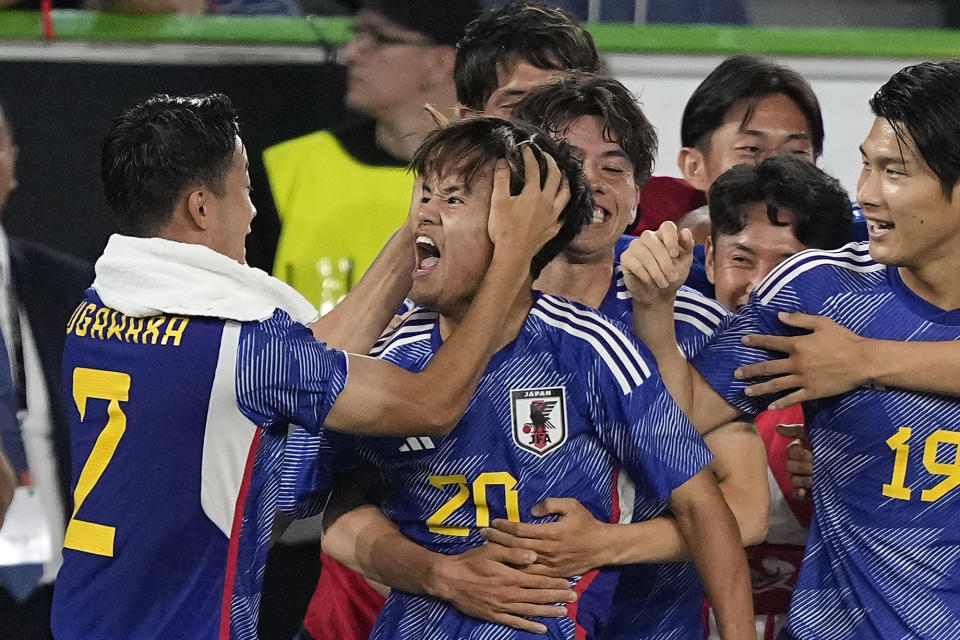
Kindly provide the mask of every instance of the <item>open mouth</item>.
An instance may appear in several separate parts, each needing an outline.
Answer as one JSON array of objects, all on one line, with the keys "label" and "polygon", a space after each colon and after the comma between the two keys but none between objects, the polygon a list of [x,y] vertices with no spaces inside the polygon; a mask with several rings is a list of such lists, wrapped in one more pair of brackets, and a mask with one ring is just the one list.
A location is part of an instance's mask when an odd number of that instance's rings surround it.
[{"label": "open mouth", "polygon": [[872,219],[867,220],[868,231],[871,236],[876,237],[882,236],[895,228],[894,223]]},{"label": "open mouth", "polygon": [[593,210],[591,219],[590,224],[601,224],[607,221],[610,217],[610,213],[606,210],[599,206],[595,206]]},{"label": "open mouth", "polygon": [[425,236],[416,236],[417,269],[421,271],[426,271],[435,267],[439,262],[441,255],[433,240]]}]

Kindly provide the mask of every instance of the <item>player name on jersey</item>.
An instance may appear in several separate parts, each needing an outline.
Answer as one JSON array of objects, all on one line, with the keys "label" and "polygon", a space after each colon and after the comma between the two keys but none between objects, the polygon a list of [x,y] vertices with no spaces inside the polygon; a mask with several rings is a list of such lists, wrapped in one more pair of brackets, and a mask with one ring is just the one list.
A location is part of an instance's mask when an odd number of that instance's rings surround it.
[{"label": "player name on jersey", "polygon": [[70,318],[67,328],[67,334],[108,341],[113,340],[131,344],[168,345],[179,347],[189,321],[188,317],[160,315],[147,317],[134,317],[124,315],[115,310],[89,302],[84,302],[79,305]]}]

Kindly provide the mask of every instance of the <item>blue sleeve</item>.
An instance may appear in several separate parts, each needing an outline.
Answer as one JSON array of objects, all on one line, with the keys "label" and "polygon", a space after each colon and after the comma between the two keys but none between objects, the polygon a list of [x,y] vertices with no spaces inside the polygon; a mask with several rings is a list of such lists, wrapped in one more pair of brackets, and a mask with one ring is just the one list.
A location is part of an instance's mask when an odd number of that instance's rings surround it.
[{"label": "blue sleeve", "polygon": [[297,424],[312,432],[320,430],[327,415],[345,385],[347,376],[347,358],[345,353],[331,348],[316,340],[308,328],[291,320],[284,312],[278,311],[270,320],[258,323],[251,322],[242,324],[238,348],[236,376],[236,388],[239,409],[250,419],[263,426],[278,423]]},{"label": "blue sleeve", "polygon": [[[650,372],[640,384],[625,393],[614,377],[607,363],[597,361],[589,374],[593,382],[587,385],[590,408],[599,437],[606,447],[620,462],[636,486],[637,498],[644,498],[657,504],[665,503],[674,489],[682,485],[711,461],[711,454],[700,435],[675,403],[663,384],[655,367],[648,367]],[[653,357],[644,351],[648,363],[653,363]]]},{"label": "blue sleeve", "polygon": [[357,465],[356,448],[356,436],[327,430],[315,435],[298,426],[290,435],[285,446],[277,508],[294,518],[305,518],[319,514],[323,510],[332,481],[338,475]]},{"label": "blue sleeve", "polygon": [[690,360],[706,345],[724,321],[730,315],[724,306],[697,291],[684,286],[678,290],[674,308],[674,316],[676,336],[678,345],[685,358]]}]

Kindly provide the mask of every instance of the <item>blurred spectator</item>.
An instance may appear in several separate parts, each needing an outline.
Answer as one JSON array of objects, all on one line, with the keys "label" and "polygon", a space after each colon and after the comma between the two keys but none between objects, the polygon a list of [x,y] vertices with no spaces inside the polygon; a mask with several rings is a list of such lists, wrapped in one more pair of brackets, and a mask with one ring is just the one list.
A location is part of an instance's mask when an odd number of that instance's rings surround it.
[{"label": "blurred spectator", "polygon": [[347,82],[346,105],[367,116],[359,122],[289,140],[264,151],[264,162],[282,225],[273,274],[289,283],[324,311],[329,310],[367,268],[392,232],[400,226],[408,209],[412,179],[405,166],[422,139],[436,125],[423,107],[426,102],[452,117],[456,100],[453,82],[454,47],[465,26],[480,10],[479,0],[368,0],[356,16],[354,36],[346,46]]},{"label": "blurred spectator", "polygon": [[[639,3],[634,0],[597,0],[598,14],[596,19],[601,22],[700,23],[723,24],[751,24],[753,21],[747,0],[648,0]],[[551,4],[567,11],[584,21],[590,19],[590,0],[554,0]],[[636,11],[646,5],[646,15],[637,20]],[[508,0],[498,0],[490,4],[505,4]]]},{"label": "blurred spectator", "polygon": [[[20,474],[20,485],[4,526],[28,532],[23,548],[11,550],[20,561],[0,569],[0,635],[5,640],[50,638],[49,620],[54,580],[62,562],[61,549],[72,502],[69,491],[70,483],[69,431],[61,388],[61,362],[67,321],[93,277],[90,268],[72,258],[42,246],[10,238],[0,228],[0,331],[8,352],[14,387],[19,431],[26,467]],[[10,193],[16,188],[16,153],[11,130],[0,108],[0,213]]]}]

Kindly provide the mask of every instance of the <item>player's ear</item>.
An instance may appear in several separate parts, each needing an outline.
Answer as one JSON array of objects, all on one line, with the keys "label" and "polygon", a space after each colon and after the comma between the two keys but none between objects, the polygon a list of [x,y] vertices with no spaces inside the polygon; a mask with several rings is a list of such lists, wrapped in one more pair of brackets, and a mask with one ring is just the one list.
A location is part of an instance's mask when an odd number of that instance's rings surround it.
[{"label": "player's ear", "polygon": [[709,191],[709,187],[706,164],[706,157],[700,149],[693,147],[682,147],[678,155],[678,166],[685,180],[695,188],[705,193]]},{"label": "player's ear", "polygon": [[187,191],[185,206],[187,215],[194,225],[200,229],[204,230],[210,227],[212,223],[212,217],[208,208],[211,195],[209,191],[201,187],[197,187]]}]

